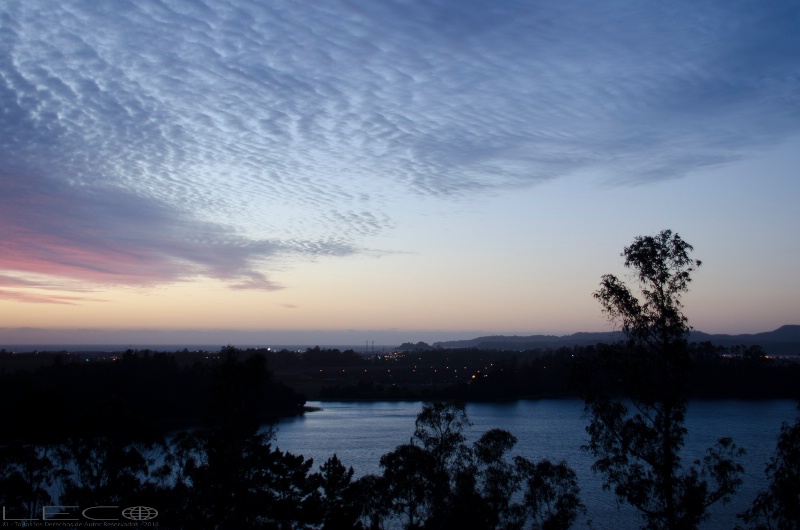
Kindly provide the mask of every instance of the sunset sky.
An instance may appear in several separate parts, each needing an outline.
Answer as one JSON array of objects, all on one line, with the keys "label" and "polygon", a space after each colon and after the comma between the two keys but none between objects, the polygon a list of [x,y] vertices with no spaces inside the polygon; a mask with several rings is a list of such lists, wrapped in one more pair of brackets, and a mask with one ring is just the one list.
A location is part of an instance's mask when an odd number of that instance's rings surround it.
[{"label": "sunset sky", "polygon": [[800,322],[800,2],[723,0],[704,2],[388,1],[0,0],[0,343],[90,343],[347,344],[445,340],[491,334],[561,334],[612,329],[592,296],[603,273],[625,274],[620,253],[634,238],[670,228],[695,247],[694,257],[703,261],[684,303],[692,326],[708,333],[754,333]]}]

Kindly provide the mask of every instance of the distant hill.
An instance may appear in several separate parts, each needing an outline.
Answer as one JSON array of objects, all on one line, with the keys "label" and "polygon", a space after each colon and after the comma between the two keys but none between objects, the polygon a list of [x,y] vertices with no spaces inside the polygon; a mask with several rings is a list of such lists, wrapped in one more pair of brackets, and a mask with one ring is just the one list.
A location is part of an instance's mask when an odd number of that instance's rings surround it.
[{"label": "distant hill", "polygon": [[[473,348],[495,350],[514,350],[555,349],[562,347],[583,346],[601,343],[612,343],[622,338],[621,332],[581,332],[563,336],[549,335],[514,336],[488,336],[465,340],[447,341],[434,343],[433,348]],[[759,345],[770,355],[800,355],[800,325],[785,325],[773,331],[751,334],[730,335],[726,334],[709,334],[698,331],[691,332],[690,342],[710,342],[715,345],[730,347],[740,345],[746,346]]]},{"label": "distant hill", "polygon": [[729,335],[725,334],[708,334],[701,332],[692,332],[690,341],[701,342],[708,341],[715,345],[723,346],[750,345],[761,345],[767,353],[774,355],[800,355],[800,325],[784,325],[773,331],[750,334]]}]

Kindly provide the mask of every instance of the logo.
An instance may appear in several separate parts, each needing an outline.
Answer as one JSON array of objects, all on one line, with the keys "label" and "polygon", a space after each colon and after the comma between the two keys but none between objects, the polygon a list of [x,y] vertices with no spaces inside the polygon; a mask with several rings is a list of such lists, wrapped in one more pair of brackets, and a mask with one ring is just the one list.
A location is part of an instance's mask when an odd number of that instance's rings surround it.
[{"label": "logo", "polygon": [[[0,521],[0,526],[8,526],[7,521],[46,521],[50,523],[58,523],[68,521],[79,521],[83,519],[91,521],[122,521],[114,515],[119,515],[131,521],[140,522],[148,521],[156,518],[159,513],[155,508],[144,506],[137,506],[129,507],[119,510],[120,506],[95,506],[82,509],[78,505],[64,506],[43,506],[41,512],[41,520],[33,517],[21,518],[6,513],[6,507],[2,505],[2,517]],[[17,525],[28,526],[24,523],[17,523]],[[145,523],[150,525],[155,523]]]},{"label": "logo", "polygon": [[158,511],[154,508],[143,506],[135,506],[126,508],[121,512],[122,516],[129,520],[138,521],[144,521],[156,518],[158,515]]}]

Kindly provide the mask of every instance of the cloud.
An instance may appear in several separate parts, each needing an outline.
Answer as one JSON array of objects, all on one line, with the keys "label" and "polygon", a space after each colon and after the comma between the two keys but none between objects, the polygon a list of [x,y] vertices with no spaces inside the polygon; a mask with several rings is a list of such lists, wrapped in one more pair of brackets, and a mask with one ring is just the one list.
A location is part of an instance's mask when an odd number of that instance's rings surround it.
[{"label": "cloud", "polygon": [[208,276],[223,279],[236,289],[276,289],[263,264],[281,256],[345,255],[360,251],[364,240],[393,230],[405,207],[419,196],[456,198],[540,183],[590,169],[626,186],[679,177],[698,167],[725,164],[800,131],[800,8],[793,2],[624,3],[342,2],[309,5],[288,2],[143,0],[105,2],[28,0],[0,6],[0,162],[4,250],[0,270],[42,274],[95,284],[145,285]]},{"label": "cloud", "polygon": [[50,303],[68,305],[76,305],[80,302],[90,301],[101,302],[105,300],[88,296],[84,294],[74,295],[55,294],[51,291],[79,293],[91,292],[90,290],[60,279],[54,281],[46,276],[42,276],[26,274],[27,278],[22,278],[17,276],[0,274],[0,299],[5,299],[33,303]]},{"label": "cloud", "polygon": [[[344,254],[353,251],[343,245],[323,242],[284,242],[250,239],[239,235],[229,226],[199,220],[189,213],[118,188],[83,188],[30,175],[0,175],[0,240],[4,252],[0,256],[0,270],[15,271],[15,275],[0,275],[0,285],[41,289],[84,290],[85,286],[148,285],[187,280],[197,276],[207,276],[229,281],[232,288],[274,290],[281,287],[256,269],[259,263],[280,254]],[[43,296],[37,300],[65,303],[81,298]],[[32,276],[50,280],[32,280],[18,275]],[[15,298],[34,300],[30,297],[20,295]]]},{"label": "cloud", "polygon": [[256,272],[250,272],[236,284],[231,285],[231,288],[243,290],[249,289],[272,290],[280,289],[280,287],[270,280],[263,274]]},{"label": "cloud", "polygon": [[6,299],[20,302],[35,303],[61,304],[66,305],[78,305],[79,302],[94,301],[103,301],[103,300],[84,297],[72,296],[56,295],[45,293],[39,293],[27,291],[12,291],[0,289],[0,299]]}]

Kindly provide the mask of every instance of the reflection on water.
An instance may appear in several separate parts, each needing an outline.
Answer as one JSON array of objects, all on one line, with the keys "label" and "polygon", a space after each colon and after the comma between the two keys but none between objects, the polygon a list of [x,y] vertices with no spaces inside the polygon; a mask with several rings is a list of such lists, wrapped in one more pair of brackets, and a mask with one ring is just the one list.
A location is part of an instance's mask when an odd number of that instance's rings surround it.
[{"label": "reflection on water", "polygon": [[[467,433],[468,440],[475,440],[482,433],[492,428],[503,428],[514,434],[519,440],[514,452],[530,459],[566,460],[578,473],[584,503],[595,528],[637,528],[639,524],[636,513],[627,506],[617,507],[613,493],[602,491],[600,478],[591,473],[591,458],[579,449],[587,440],[582,402],[577,400],[534,400],[509,403],[469,404],[466,409],[473,425]],[[374,403],[310,402],[310,406],[320,407],[321,410],[280,422],[277,426],[276,444],[282,449],[314,459],[316,467],[335,452],[346,466],[353,466],[356,476],[380,472],[379,457],[412,438],[415,419],[423,404],[417,402],[378,402]],[[685,463],[700,457],[720,436],[731,436],[738,445],[746,449],[744,485],[729,505],[713,507],[711,520],[701,528],[711,530],[728,530],[736,525],[735,514],[748,506],[757,491],[765,485],[764,466],[774,450],[781,423],[795,421],[796,403],[786,400],[760,401],[691,401],[686,424],[689,434],[682,456]]]}]

